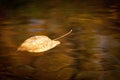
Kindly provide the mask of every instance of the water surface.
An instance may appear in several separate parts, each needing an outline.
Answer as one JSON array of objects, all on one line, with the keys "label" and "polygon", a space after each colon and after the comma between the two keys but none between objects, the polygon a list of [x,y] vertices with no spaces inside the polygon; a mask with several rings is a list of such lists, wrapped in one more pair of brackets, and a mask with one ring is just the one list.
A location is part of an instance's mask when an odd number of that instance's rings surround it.
[{"label": "water surface", "polygon": [[[8,10],[8,13],[4,13],[7,14],[1,18],[0,31],[0,80],[119,80],[120,78],[120,34],[119,17],[120,11],[118,3],[107,5],[105,5],[104,1],[94,1],[92,2],[84,1],[80,3],[75,1],[74,3],[68,2],[70,3],[64,2],[58,0],[58,2],[47,1],[46,3],[44,2],[45,6],[43,5],[39,5],[36,3],[29,3],[28,5],[19,7],[19,9],[12,10],[13,12]],[[44,35],[49,36],[52,40],[66,33],[71,29],[74,31],[69,35],[64,38],[60,39],[61,44],[53,49],[40,53],[36,53],[22,52],[16,51],[17,49],[24,40],[32,36],[37,35]],[[59,5],[55,5],[54,3],[59,3]]]}]

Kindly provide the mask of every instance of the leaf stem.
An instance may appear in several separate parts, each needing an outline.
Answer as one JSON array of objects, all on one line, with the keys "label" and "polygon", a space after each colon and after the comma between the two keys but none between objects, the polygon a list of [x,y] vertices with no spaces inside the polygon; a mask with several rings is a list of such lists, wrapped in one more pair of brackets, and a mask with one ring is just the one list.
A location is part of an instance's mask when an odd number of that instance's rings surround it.
[{"label": "leaf stem", "polygon": [[55,39],[52,40],[57,40],[62,38],[68,35],[73,31],[71,29],[69,32]]}]

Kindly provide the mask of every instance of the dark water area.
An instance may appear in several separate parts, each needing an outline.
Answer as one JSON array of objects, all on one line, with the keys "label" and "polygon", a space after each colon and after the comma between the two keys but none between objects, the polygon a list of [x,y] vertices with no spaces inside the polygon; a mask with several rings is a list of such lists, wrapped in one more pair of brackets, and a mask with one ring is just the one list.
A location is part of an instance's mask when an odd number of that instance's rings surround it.
[{"label": "dark water area", "polygon": [[[0,11],[0,80],[120,80],[120,6],[120,1],[118,0],[74,0],[48,0],[44,1],[34,0],[19,0],[17,1],[1,0]],[[37,35],[44,35],[49,36],[52,40],[66,33],[72,29],[73,31],[71,34],[61,39],[60,40],[61,44],[54,48],[45,52],[37,53],[22,52],[16,51],[17,49],[24,40],[32,36]]]}]

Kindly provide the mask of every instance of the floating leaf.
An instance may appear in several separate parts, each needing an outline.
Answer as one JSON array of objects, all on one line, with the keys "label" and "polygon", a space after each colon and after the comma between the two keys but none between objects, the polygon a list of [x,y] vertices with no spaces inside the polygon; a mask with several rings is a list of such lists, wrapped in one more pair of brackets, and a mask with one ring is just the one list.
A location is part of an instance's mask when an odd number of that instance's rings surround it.
[{"label": "floating leaf", "polygon": [[19,51],[23,51],[34,52],[43,52],[53,48],[61,43],[59,42],[61,41],[56,41],[59,39],[71,33],[72,31],[71,29],[70,31],[62,36],[52,40],[48,37],[43,35],[39,36],[35,36],[31,37],[24,41],[21,45],[17,50]]}]

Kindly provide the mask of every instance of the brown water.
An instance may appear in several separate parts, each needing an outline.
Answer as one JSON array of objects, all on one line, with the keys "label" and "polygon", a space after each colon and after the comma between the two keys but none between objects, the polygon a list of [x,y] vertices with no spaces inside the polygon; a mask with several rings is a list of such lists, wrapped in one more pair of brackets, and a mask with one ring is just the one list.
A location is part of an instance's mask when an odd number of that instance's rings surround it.
[{"label": "brown water", "polygon": [[[29,9],[27,14],[22,8],[17,11],[14,11],[12,15],[10,13],[9,18],[4,17],[1,19],[0,32],[0,80],[119,80],[120,78],[120,28],[119,23],[120,21],[119,16],[120,14],[119,9],[119,5],[115,4],[108,7],[103,6],[102,3],[98,4],[92,4],[95,6],[88,6],[90,2],[86,3],[81,3],[81,6],[77,3],[73,3],[72,5],[67,4],[62,6],[58,5],[58,7],[47,8],[34,11],[34,9],[33,13],[29,13]],[[52,39],[54,39],[66,33],[71,29],[74,31],[69,35],[64,38],[60,39],[61,43],[61,44],[53,49],[50,50],[45,52],[39,53],[20,52],[16,51],[19,45],[26,39],[34,35],[44,35],[48,36]],[[29,6],[33,9],[36,8],[37,7]]]}]

